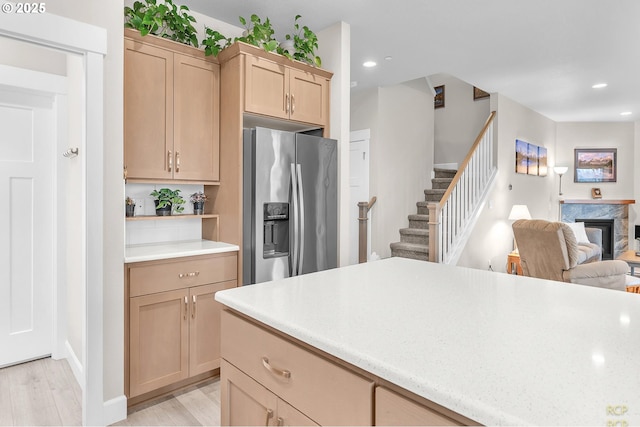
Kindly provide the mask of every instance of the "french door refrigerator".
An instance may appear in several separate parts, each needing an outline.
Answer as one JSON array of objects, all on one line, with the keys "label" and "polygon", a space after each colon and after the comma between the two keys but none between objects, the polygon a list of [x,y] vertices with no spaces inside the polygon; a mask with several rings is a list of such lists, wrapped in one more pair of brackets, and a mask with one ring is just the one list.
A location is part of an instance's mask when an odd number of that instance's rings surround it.
[{"label": "french door refrigerator", "polygon": [[243,130],[243,284],[253,284],[337,267],[338,208],[337,203],[337,141],[310,135],[257,127]]}]

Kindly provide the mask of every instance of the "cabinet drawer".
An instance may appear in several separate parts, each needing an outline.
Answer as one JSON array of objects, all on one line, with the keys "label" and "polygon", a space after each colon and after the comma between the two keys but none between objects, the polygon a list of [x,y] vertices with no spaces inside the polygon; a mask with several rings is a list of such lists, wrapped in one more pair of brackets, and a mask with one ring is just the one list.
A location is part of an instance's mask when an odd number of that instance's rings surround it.
[{"label": "cabinet drawer", "polygon": [[[373,401],[373,383],[366,379],[258,326],[227,311],[223,311],[222,316],[221,345],[222,357],[299,410],[319,425],[372,425]],[[282,373],[286,370],[290,374],[287,379]]]},{"label": "cabinet drawer", "polygon": [[377,387],[375,394],[375,424],[389,426],[458,426],[463,424],[458,423],[442,414],[411,400],[404,397],[383,387]]},{"label": "cabinet drawer", "polygon": [[237,279],[237,256],[235,252],[228,253],[157,261],[138,263],[129,266],[129,274],[130,296],[132,297],[160,292],[225,281]]}]

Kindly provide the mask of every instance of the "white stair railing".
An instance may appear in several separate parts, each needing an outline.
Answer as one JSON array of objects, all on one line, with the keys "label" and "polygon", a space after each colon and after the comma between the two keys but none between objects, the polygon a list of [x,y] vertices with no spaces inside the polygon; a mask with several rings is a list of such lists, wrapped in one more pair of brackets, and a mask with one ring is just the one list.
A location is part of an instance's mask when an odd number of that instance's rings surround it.
[{"label": "white stair railing", "polygon": [[456,264],[476,222],[486,199],[487,194],[493,183],[497,172],[494,156],[493,131],[494,127],[493,120],[497,112],[493,111],[490,115],[472,147],[457,172],[440,202],[429,203],[429,260],[433,262],[452,264]]}]

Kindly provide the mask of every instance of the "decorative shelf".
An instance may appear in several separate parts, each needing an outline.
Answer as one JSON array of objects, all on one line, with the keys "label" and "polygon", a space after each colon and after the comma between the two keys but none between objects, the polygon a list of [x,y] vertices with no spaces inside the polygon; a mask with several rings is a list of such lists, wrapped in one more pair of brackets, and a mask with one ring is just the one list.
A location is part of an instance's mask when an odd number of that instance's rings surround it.
[{"label": "decorative shelf", "polygon": [[603,204],[620,205],[624,205],[635,204],[635,200],[619,200],[597,199],[582,199],[584,200],[577,199],[572,200],[560,200],[560,204]]},{"label": "decorative shelf", "polygon": [[177,215],[162,216],[152,215],[143,215],[131,217],[126,217],[126,221],[134,221],[157,220],[167,220],[190,219],[202,219],[219,218],[219,214],[205,214],[201,215],[187,214],[179,214]]}]

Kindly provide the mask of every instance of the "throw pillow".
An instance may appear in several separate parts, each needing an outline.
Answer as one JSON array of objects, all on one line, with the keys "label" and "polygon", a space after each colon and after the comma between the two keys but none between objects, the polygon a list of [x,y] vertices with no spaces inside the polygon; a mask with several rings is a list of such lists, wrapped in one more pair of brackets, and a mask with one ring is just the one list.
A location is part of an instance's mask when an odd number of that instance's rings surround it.
[{"label": "throw pillow", "polygon": [[570,227],[574,234],[579,245],[580,244],[586,244],[590,243],[586,234],[585,228],[583,222],[576,222],[572,223],[566,223],[566,225]]}]

